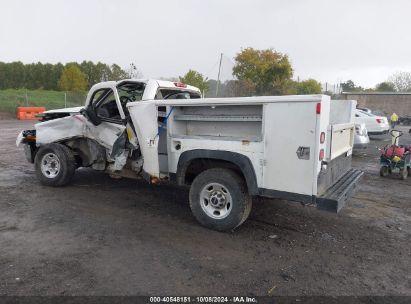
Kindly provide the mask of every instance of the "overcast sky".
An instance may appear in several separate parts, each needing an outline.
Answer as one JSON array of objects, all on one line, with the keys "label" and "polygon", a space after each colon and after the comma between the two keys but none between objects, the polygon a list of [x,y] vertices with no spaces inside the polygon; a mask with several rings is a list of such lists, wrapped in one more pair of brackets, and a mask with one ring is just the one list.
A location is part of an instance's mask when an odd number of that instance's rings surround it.
[{"label": "overcast sky", "polygon": [[385,80],[390,74],[400,70],[411,71],[411,1],[403,0],[291,0],[287,1],[261,0],[120,0],[38,0],[34,1],[0,0],[0,61],[46,62],[50,63],[88,60],[119,64],[125,68],[133,61],[146,78],[181,76],[190,68],[197,70],[211,78],[217,78],[217,63],[221,52],[226,58],[223,66],[227,71],[236,53],[245,47],[270,48],[288,54],[294,68],[294,77],[303,79],[312,77],[323,82],[335,83],[351,79],[363,86],[368,87]]}]

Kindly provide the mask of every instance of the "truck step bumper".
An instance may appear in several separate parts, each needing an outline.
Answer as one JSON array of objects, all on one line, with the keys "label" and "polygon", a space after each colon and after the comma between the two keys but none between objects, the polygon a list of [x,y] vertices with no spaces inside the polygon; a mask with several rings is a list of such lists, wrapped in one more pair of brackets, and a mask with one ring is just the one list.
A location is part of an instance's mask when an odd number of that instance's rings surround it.
[{"label": "truck step bumper", "polygon": [[316,198],[317,208],[321,210],[334,212],[338,213],[345,204],[354,193],[357,187],[357,183],[362,178],[363,172],[359,170],[355,169],[351,169],[346,173],[322,195]]}]

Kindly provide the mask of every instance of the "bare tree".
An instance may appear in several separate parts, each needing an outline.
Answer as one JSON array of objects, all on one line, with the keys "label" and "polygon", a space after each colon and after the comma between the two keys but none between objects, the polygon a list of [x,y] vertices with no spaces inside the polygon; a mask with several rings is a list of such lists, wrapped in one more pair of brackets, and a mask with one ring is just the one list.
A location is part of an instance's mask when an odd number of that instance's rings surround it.
[{"label": "bare tree", "polygon": [[130,63],[130,65],[127,71],[128,77],[128,78],[133,79],[133,78],[137,79],[138,78],[142,78],[143,76],[141,72],[139,71],[134,63]]},{"label": "bare tree", "polygon": [[389,83],[390,82],[394,85],[395,91],[400,92],[407,92],[411,91],[411,73],[407,72],[396,72],[396,73],[392,75],[389,79]]}]

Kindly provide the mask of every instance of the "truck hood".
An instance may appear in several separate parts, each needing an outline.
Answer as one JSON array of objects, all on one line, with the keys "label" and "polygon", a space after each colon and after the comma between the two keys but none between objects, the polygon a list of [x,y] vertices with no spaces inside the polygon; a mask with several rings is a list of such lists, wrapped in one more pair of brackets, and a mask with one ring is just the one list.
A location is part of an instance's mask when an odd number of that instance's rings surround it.
[{"label": "truck hood", "polygon": [[67,108],[57,109],[49,110],[42,113],[46,113],[44,114],[52,113],[78,113],[85,107],[81,106],[79,107],[75,107]]}]

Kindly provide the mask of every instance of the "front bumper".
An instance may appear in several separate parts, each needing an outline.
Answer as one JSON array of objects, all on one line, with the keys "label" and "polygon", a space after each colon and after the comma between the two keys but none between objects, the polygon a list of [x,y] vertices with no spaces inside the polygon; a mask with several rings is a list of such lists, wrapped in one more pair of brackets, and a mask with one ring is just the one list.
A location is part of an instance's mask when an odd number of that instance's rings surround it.
[{"label": "front bumper", "polygon": [[348,171],[322,195],[316,198],[317,209],[334,212],[339,212],[349,199],[356,191],[357,185],[363,174],[363,172],[359,170],[355,169],[351,169]]},{"label": "front bumper", "polygon": [[367,148],[368,147],[368,143],[355,143],[353,147],[353,148],[355,151],[359,150],[363,150]]},{"label": "front bumper", "polygon": [[368,131],[368,135],[381,135],[388,134],[389,130],[384,130],[380,131]]},{"label": "front bumper", "polygon": [[31,163],[35,163],[34,162],[35,155],[37,151],[36,142],[36,131],[34,130],[25,130],[21,132],[20,132],[16,140],[16,146],[19,148],[20,144],[24,144],[24,151],[27,161]]},{"label": "front bumper", "polygon": [[36,153],[36,149],[34,144],[26,143],[28,144],[24,144],[24,151],[26,158],[29,163],[34,163],[35,153]]}]

